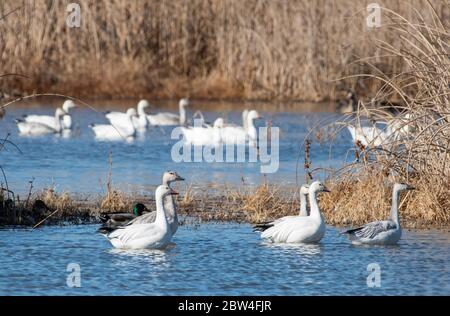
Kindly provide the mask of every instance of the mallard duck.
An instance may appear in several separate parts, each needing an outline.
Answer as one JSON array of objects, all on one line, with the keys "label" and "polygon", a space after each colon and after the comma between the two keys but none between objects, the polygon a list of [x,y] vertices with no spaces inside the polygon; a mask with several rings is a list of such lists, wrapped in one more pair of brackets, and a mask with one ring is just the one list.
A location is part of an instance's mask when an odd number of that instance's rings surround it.
[{"label": "mallard duck", "polygon": [[100,219],[104,224],[99,230],[100,233],[106,230],[110,230],[111,228],[115,228],[126,225],[128,223],[132,220],[140,216],[149,211],[144,204],[140,203],[136,203],[133,208],[132,213],[121,212],[115,213],[100,214]]}]

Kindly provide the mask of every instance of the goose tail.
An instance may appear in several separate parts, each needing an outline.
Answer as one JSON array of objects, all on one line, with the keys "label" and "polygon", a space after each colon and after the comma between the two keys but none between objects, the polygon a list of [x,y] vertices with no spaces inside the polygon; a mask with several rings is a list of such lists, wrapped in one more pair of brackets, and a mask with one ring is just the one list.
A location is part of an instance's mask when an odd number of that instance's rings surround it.
[{"label": "goose tail", "polygon": [[257,224],[253,226],[253,231],[256,232],[263,232],[271,227],[275,226],[270,222],[266,222],[266,223]]}]

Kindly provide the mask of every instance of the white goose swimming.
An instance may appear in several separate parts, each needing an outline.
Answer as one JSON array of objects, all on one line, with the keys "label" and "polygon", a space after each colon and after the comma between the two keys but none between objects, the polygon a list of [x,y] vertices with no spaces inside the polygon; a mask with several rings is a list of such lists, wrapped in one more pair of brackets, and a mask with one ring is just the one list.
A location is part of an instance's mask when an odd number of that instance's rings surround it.
[{"label": "white goose swimming", "polygon": [[164,185],[160,185],[156,190],[155,194],[156,202],[156,218],[154,222],[150,223],[138,224],[130,225],[118,228],[106,234],[105,235],[115,248],[126,249],[164,249],[170,242],[173,235],[166,217],[166,212],[163,201],[166,196],[178,194],[168,186]]},{"label": "white goose swimming", "polygon": [[129,108],[126,113],[126,116],[128,120],[128,124],[121,125],[99,124],[90,124],[89,126],[93,131],[97,139],[104,140],[108,140],[129,139],[133,138],[136,134],[136,129],[134,126],[132,119],[137,116],[136,110],[133,108]]},{"label": "white goose swimming", "polygon": [[384,129],[373,126],[358,126],[348,125],[347,127],[352,137],[354,143],[360,142],[363,146],[367,147],[372,146],[378,147],[384,144],[388,141],[392,134],[390,127],[388,126]]},{"label": "white goose swimming", "polygon": [[168,112],[164,112],[153,114],[148,114],[147,117],[148,120],[151,125],[164,126],[185,125],[186,121],[186,111],[185,107],[190,105],[188,98],[184,98],[179,101],[179,114],[180,115]]},{"label": "white goose swimming", "polygon": [[[176,204],[172,195],[164,197],[164,206],[166,213],[166,218],[173,236],[176,232],[179,226],[177,213]],[[151,223],[155,222],[158,212],[154,211],[149,213],[142,215],[128,222],[126,226],[140,224],[144,224]],[[171,183],[178,181],[182,181],[186,180],[173,171],[167,171],[163,173],[162,185],[170,187]]]},{"label": "white goose swimming", "polygon": [[[37,123],[46,125],[55,130],[57,126],[57,121],[54,116],[46,115],[26,115],[22,117],[25,122],[33,123]],[[70,130],[72,127],[72,119],[69,113],[70,109],[76,107],[76,104],[71,100],[67,100],[62,104],[62,109],[64,112],[62,120],[62,129],[66,130]]]},{"label": "white goose swimming", "polygon": [[60,134],[63,130],[62,126],[63,122],[62,118],[66,114],[61,108],[57,108],[55,112],[55,117],[52,119],[55,121],[55,125],[52,127],[46,124],[37,122],[28,122],[23,119],[16,119],[17,126],[20,134],[25,135],[35,135],[56,134]]},{"label": "white goose swimming", "polygon": [[[149,102],[146,100],[139,100],[137,107],[137,116],[132,118],[132,123],[137,131],[145,131],[148,125],[147,114],[145,113],[145,109],[150,106]],[[115,126],[129,128],[130,120],[129,120],[126,112],[112,111],[114,112],[108,112],[104,115],[110,122],[111,124]]]},{"label": "white goose swimming", "polygon": [[255,145],[257,141],[257,132],[256,128],[254,124],[254,120],[262,118],[261,117],[256,110],[251,110],[247,114],[243,113],[243,118],[246,117],[246,125],[242,126],[224,126],[221,130],[221,139],[223,143],[230,144],[244,144],[248,141],[250,145]]},{"label": "white goose swimming", "polygon": [[396,244],[400,239],[402,234],[401,229],[398,210],[399,202],[400,192],[414,189],[414,187],[404,183],[396,183],[393,188],[392,199],[392,204],[389,219],[384,221],[375,221],[364,225],[360,227],[344,231],[340,234],[348,234],[350,239],[353,244],[387,245]]},{"label": "white goose swimming", "polygon": [[191,144],[195,146],[216,146],[220,144],[222,140],[221,135],[221,131],[224,125],[224,122],[222,118],[217,118],[214,123],[212,127],[208,125],[200,126],[182,126],[181,129],[184,138],[184,142]]},{"label": "white goose swimming", "polygon": [[277,243],[317,243],[321,240],[325,233],[325,223],[320,211],[317,201],[317,192],[331,192],[319,181],[315,181],[310,185],[309,190],[310,214],[309,216],[294,216],[281,221],[264,231],[261,235],[262,238]]},{"label": "white goose swimming", "polygon": [[300,208],[299,213],[298,215],[286,216],[283,217],[273,221],[255,225],[254,227],[254,231],[260,231],[260,232],[264,231],[273,226],[285,220],[294,218],[299,216],[302,217],[308,216],[307,202],[307,198],[309,191],[309,185],[305,184],[301,186],[300,191]]}]

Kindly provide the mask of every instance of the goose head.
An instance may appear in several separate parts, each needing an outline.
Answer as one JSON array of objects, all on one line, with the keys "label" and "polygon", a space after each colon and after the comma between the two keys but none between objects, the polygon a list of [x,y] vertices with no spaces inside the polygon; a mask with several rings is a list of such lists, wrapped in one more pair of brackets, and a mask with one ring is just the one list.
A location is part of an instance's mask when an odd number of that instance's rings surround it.
[{"label": "goose head", "polygon": [[73,100],[67,100],[63,103],[62,108],[65,112],[65,113],[69,113],[69,110],[72,108],[76,107],[76,105]]},{"label": "goose head", "polygon": [[66,113],[63,109],[59,108],[57,108],[55,112],[55,116],[58,120],[62,118]]},{"label": "goose head", "polygon": [[179,104],[180,108],[183,108],[190,105],[189,99],[187,98],[182,98],[181,100],[180,98]]},{"label": "goose head", "polygon": [[217,118],[214,122],[213,127],[218,128],[223,128],[224,126],[224,122],[223,118],[219,118],[221,117]]},{"label": "goose head", "polygon": [[256,119],[260,119],[262,118],[256,110],[252,110],[248,112],[247,117],[247,118],[249,122],[254,120]]},{"label": "goose head", "polygon": [[140,203],[136,203],[133,208],[133,214],[137,216],[141,216],[144,212],[148,212],[148,210],[144,204]]},{"label": "goose head", "polygon": [[150,104],[147,100],[143,99],[139,101],[137,106],[138,110],[138,111],[142,111],[146,108],[150,106]]},{"label": "goose head", "polygon": [[131,118],[132,117],[136,117],[137,115],[137,113],[135,109],[133,108],[129,108],[126,112],[127,116]]},{"label": "goose head", "polygon": [[309,193],[309,185],[305,184],[301,186],[300,190],[300,194],[303,195],[308,195]]},{"label": "goose head", "polygon": [[309,194],[313,193],[322,192],[331,192],[331,191],[327,189],[323,183],[319,181],[314,181],[309,187]]},{"label": "goose head", "polygon": [[179,175],[174,171],[165,171],[163,175],[163,184],[168,185],[173,182],[178,181],[184,181],[185,179]]},{"label": "goose head", "polygon": [[178,195],[178,192],[177,192],[169,187],[168,185],[161,185],[156,189],[155,196],[160,198],[164,198],[169,195]]},{"label": "goose head", "polygon": [[408,184],[404,183],[395,183],[394,186],[394,191],[402,192],[403,191],[415,190],[416,189],[412,186]]}]

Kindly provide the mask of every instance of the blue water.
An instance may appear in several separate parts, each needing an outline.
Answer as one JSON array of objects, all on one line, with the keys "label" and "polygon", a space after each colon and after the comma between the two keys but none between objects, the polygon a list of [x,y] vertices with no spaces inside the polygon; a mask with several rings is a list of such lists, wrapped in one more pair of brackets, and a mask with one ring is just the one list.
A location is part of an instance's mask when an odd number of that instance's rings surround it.
[{"label": "blue water", "polygon": [[[0,230],[0,295],[53,295],[143,295],[160,294],[183,295],[325,295],[329,294],[362,295],[450,294],[449,259],[450,233],[428,231],[420,232],[405,232],[400,244],[394,247],[353,247],[330,226],[320,245],[306,246],[285,246],[264,244],[248,225],[207,223],[196,226],[182,226],[174,237],[174,245],[164,251],[113,251],[108,241],[96,233],[97,225],[54,227],[44,227],[37,230]],[[28,191],[29,181],[33,179],[34,190],[55,185],[56,190],[89,195],[103,193],[108,171],[108,155],[112,151],[113,163],[112,178],[114,187],[132,193],[151,195],[155,185],[160,183],[161,172],[168,169],[175,170],[185,178],[187,184],[201,187],[220,184],[258,184],[266,179],[271,183],[296,184],[296,164],[300,153],[299,180],[303,179],[303,149],[301,145],[309,129],[325,119],[333,120],[336,116],[330,113],[290,112],[269,111],[256,107],[265,118],[259,126],[270,120],[273,126],[280,128],[280,168],[275,174],[262,175],[259,163],[176,163],[171,160],[170,151],[176,140],[170,139],[171,128],[153,128],[133,142],[100,142],[95,140],[87,124],[105,122],[102,114],[86,108],[78,108],[72,113],[76,128],[69,138],[52,136],[36,137],[20,137],[12,119],[26,113],[52,114],[54,110],[50,107],[29,108],[23,107],[8,107],[6,116],[0,122],[0,138],[10,133],[9,139],[19,147],[22,153],[9,144],[0,153],[0,166],[4,169],[10,189],[22,195]],[[352,145],[349,135],[344,132],[336,137],[333,143],[320,144],[314,140],[311,150],[312,168],[340,167]],[[81,289],[66,286],[67,266],[72,263],[81,267]],[[380,264],[381,286],[372,288],[367,285],[367,266],[372,263]],[[229,122],[240,123],[241,112],[233,110],[226,113]],[[211,121],[225,113],[202,108],[207,120]],[[320,172],[317,176],[322,177],[327,174]]]},{"label": "blue water", "polygon": [[[412,232],[405,231],[399,245],[386,247],[359,247],[350,245],[344,237],[339,236],[337,229],[329,227],[320,245],[277,245],[264,243],[248,224],[214,224],[210,223],[197,226],[181,226],[173,239],[174,245],[164,251],[120,251],[111,249],[111,245],[103,236],[96,234],[97,225],[54,227],[46,227],[36,230],[0,230],[0,252],[2,256],[0,274],[0,295],[235,295],[450,295],[449,247],[450,233],[435,231]],[[67,266],[71,263],[80,265],[80,288],[67,287],[67,278],[73,270],[66,272]],[[369,273],[366,266],[377,262],[380,269],[380,287],[368,287],[367,280]]]},{"label": "blue water", "polygon": [[[222,184],[241,184],[242,180],[249,185],[260,184],[266,177],[260,172],[260,163],[176,163],[172,161],[170,153],[172,146],[178,141],[170,139],[171,128],[152,128],[131,143],[123,141],[113,142],[100,142],[94,139],[93,132],[87,127],[91,123],[106,123],[102,112],[110,108],[103,108],[97,112],[85,107],[75,108],[72,113],[73,121],[76,127],[69,138],[53,136],[31,137],[19,136],[13,119],[29,113],[46,114],[54,114],[54,108],[49,107],[28,108],[9,106],[5,117],[0,122],[0,137],[5,137],[10,132],[9,140],[15,143],[20,149],[21,153],[9,144],[0,153],[0,165],[5,171],[9,186],[15,192],[24,194],[28,192],[29,181],[33,179],[34,190],[55,185],[57,191],[66,191],[83,194],[95,194],[104,192],[109,168],[108,157],[111,150],[113,163],[112,176],[114,187],[131,193],[146,194],[152,191],[155,185],[159,184],[162,172],[169,169],[175,170],[187,179],[186,183],[195,185]],[[270,119],[272,126],[280,128],[280,164],[277,172],[266,176],[271,183],[295,184],[297,159],[300,153],[299,180],[303,180],[303,150],[302,143],[309,129],[322,120],[327,118],[332,120],[335,115],[330,113],[292,112],[265,111],[254,106],[264,118],[257,126],[264,126]],[[312,168],[324,168],[340,166],[346,157],[347,150],[352,147],[349,134],[341,133],[334,141],[330,157],[330,143],[320,144],[314,140],[311,153],[313,163]],[[224,113],[206,110],[203,112],[207,120],[212,121],[219,116],[226,116],[229,122],[241,124],[241,112],[235,110]],[[316,176],[325,177],[325,172],[319,172]],[[192,115],[194,111],[189,111],[188,115]]]}]

